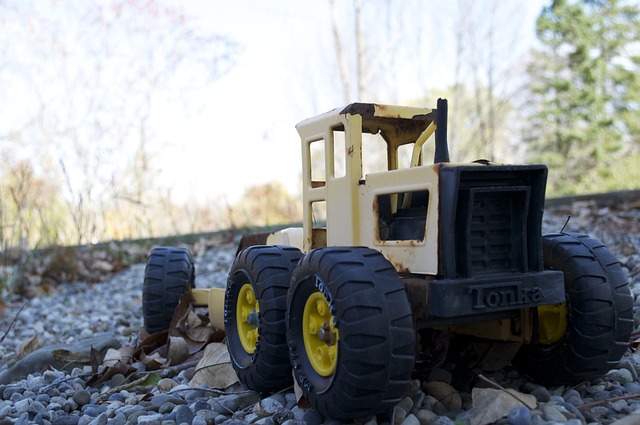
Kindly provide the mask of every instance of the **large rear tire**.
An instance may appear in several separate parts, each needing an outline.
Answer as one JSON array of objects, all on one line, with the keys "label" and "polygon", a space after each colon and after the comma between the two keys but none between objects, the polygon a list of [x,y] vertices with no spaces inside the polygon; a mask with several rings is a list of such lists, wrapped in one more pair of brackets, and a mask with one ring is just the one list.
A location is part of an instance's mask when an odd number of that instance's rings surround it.
[{"label": "large rear tire", "polygon": [[565,385],[590,380],[603,374],[613,368],[628,348],[633,327],[633,302],[626,277],[617,260],[602,243],[584,235],[564,233],[545,235],[543,241],[544,266],[548,269],[559,270],[564,273],[566,304],[555,310],[561,315],[545,314],[552,309],[545,306],[538,308],[537,333],[533,336],[539,341],[522,347],[513,362],[518,369],[535,381],[552,385]]},{"label": "large rear tire", "polygon": [[294,247],[257,245],[243,250],[238,254],[229,274],[226,292],[224,317],[228,348],[232,364],[241,382],[251,390],[266,393],[278,391],[292,384],[291,366],[289,360],[285,326],[286,298],[292,272],[302,255],[301,251]]},{"label": "large rear tire", "polygon": [[152,250],[147,260],[144,276],[143,291],[143,316],[145,329],[150,333],[160,332],[169,328],[180,297],[194,287],[195,279],[195,269],[190,251],[184,248],[168,247],[159,247]]},{"label": "large rear tire", "polygon": [[305,255],[294,272],[288,296],[287,336],[295,378],[305,396],[318,411],[327,418],[354,418],[387,412],[401,399],[410,380],[414,362],[415,335],[410,307],[404,286],[391,263],[375,250],[359,247],[328,247],[314,250]]}]

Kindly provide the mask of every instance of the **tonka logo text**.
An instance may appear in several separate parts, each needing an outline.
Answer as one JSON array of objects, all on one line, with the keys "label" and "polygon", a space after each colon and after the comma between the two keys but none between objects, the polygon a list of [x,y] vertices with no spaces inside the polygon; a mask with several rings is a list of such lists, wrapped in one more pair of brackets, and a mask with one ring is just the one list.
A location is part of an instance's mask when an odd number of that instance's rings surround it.
[{"label": "tonka logo text", "polygon": [[520,283],[515,282],[511,283],[498,285],[482,285],[474,286],[468,289],[469,292],[473,298],[473,308],[478,309],[524,305],[534,303],[540,303],[544,298],[540,287],[522,288]]}]

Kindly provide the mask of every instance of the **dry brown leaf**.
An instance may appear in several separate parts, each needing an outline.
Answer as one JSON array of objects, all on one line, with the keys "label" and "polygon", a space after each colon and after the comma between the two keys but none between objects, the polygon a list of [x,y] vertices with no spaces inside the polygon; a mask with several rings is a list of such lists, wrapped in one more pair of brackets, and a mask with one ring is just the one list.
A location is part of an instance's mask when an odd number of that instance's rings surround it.
[{"label": "dry brown leaf", "polygon": [[135,348],[132,346],[125,346],[120,348],[120,352],[121,360],[125,363],[129,364],[132,362],[135,351]]},{"label": "dry brown leaf", "polygon": [[186,324],[187,329],[194,329],[203,326],[203,322],[199,316],[198,314],[191,310],[188,315],[187,319]]},{"label": "dry brown leaf", "polygon": [[168,365],[167,359],[162,356],[157,352],[152,353],[154,354],[147,355],[143,352],[140,356],[140,361],[146,366],[147,370],[153,370],[158,369],[164,367]]},{"label": "dry brown leaf", "polygon": [[213,333],[213,329],[209,327],[198,327],[196,328],[190,328],[186,330],[186,334],[188,338],[196,342],[204,343],[208,341]]},{"label": "dry brown leaf", "polygon": [[86,352],[75,352],[70,350],[64,349],[56,349],[58,350],[53,350],[52,354],[54,359],[62,362],[69,363],[90,363],[90,354]]},{"label": "dry brown leaf", "polygon": [[41,344],[36,334],[35,336],[24,342],[23,342],[19,349],[18,358],[22,358],[31,353],[35,351],[41,347]]},{"label": "dry brown leaf", "polygon": [[113,349],[114,348],[109,348],[105,354],[103,360],[103,365],[107,367],[110,367],[121,361],[122,361],[122,356],[119,350]]},{"label": "dry brown leaf", "polygon": [[99,366],[103,364],[104,356],[100,351],[96,350],[92,345],[90,352],[90,363],[93,373],[97,372]]},{"label": "dry brown leaf", "polygon": [[191,386],[195,386],[203,384],[210,388],[220,389],[224,389],[238,381],[236,373],[231,365],[228,351],[226,345],[221,343],[210,343],[205,349],[203,357],[196,367],[194,375],[189,384]]},{"label": "dry brown leaf", "polygon": [[524,394],[512,389],[477,388],[473,388],[472,393],[473,408],[477,412],[471,421],[471,425],[486,425],[494,422],[503,417],[507,416],[510,410],[523,405],[530,409],[535,409],[537,405],[535,396],[528,394]]},{"label": "dry brown leaf", "polygon": [[92,386],[90,387],[98,386],[105,382],[109,381],[112,377],[118,374],[126,375],[130,373],[132,369],[129,365],[118,361],[111,366],[105,367],[102,373],[97,373],[92,376],[87,382],[87,386]]},{"label": "dry brown leaf", "polygon": [[294,393],[296,397],[296,401],[299,408],[304,409],[311,408],[310,404],[304,395],[302,388],[299,385],[296,379],[295,380],[295,375],[292,370],[293,380],[293,384]]},{"label": "dry brown leaf", "polygon": [[189,348],[184,338],[180,337],[170,336],[169,338],[166,357],[169,365],[174,365],[179,364],[185,361],[189,356]]}]

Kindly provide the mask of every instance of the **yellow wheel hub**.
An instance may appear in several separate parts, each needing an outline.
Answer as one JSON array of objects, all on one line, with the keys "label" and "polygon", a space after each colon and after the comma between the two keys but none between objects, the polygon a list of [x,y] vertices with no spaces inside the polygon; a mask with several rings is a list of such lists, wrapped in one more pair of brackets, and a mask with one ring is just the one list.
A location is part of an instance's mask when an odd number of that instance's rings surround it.
[{"label": "yellow wheel hub", "polygon": [[251,284],[247,282],[242,285],[239,292],[236,307],[236,319],[238,336],[244,350],[249,354],[254,354],[258,336],[258,321],[259,305]]},{"label": "yellow wheel hub", "polygon": [[550,345],[560,340],[565,334],[567,327],[567,309],[566,304],[558,304],[554,305],[547,305],[538,307],[538,318],[539,340],[540,344]]},{"label": "yellow wheel hub", "polygon": [[321,292],[314,292],[309,296],[304,307],[302,329],[305,350],[312,367],[320,376],[327,377],[334,373],[337,361],[337,352],[338,330],[334,325],[333,320],[327,300]]}]

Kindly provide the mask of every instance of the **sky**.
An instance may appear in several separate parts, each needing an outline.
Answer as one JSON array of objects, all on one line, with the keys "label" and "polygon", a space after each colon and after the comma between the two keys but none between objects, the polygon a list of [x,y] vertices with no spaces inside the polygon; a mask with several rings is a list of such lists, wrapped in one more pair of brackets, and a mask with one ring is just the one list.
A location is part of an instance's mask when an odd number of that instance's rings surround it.
[{"label": "sky", "polygon": [[[240,47],[228,72],[212,84],[200,89],[195,100],[191,93],[183,95],[185,106],[167,100],[156,109],[152,126],[154,145],[147,147],[159,172],[153,178],[156,186],[170,188],[174,202],[202,202],[237,201],[248,188],[275,180],[281,182],[294,195],[299,192],[301,165],[300,143],[294,126],[303,119],[346,105],[341,95],[332,35],[330,0],[233,0],[165,0],[167,5],[180,9],[206,33],[217,33],[228,37]],[[457,23],[464,14],[459,8],[462,3],[474,9],[473,18],[481,21],[488,17],[487,5],[496,4],[496,13],[510,29],[509,40],[497,40],[496,45],[502,47],[497,63],[508,71],[524,75],[522,64],[535,41],[534,24],[545,0],[460,0],[454,1],[414,0],[361,0],[365,25],[378,25],[381,29],[365,40],[379,56],[372,62],[386,72],[375,76],[387,90],[372,98],[354,99],[361,102],[400,104],[414,101],[428,92],[454,83]],[[17,116],[38,108],[37,90],[28,97],[18,92],[29,92],[28,86],[45,87],[51,108],[75,114],[74,102],[90,102],[70,72],[76,72],[87,81],[94,81],[94,58],[75,57],[49,73],[11,81],[21,81],[26,87],[0,87],[12,102],[5,102],[6,109],[0,116],[0,135],[18,121]],[[72,25],[64,9],[51,23],[53,33],[66,35],[72,50],[77,43],[87,43],[106,58],[118,55],[102,45],[106,37],[96,34],[100,26]],[[93,89],[103,93],[119,115],[127,116],[136,98],[128,99],[126,89],[100,80],[92,85]],[[387,31],[393,18],[386,11],[387,4],[402,5],[402,25],[414,31],[400,34]],[[33,58],[46,56],[47,43],[19,49],[24,62],[22,69],[30,70],[30,50],[35,49]],[[48,14],[39,3],[14,1],[28,14]],[[342,36],[351,32],[348,12],[338,16]],[[83,137],[90,143],[100,143],[97,137],[108,138],[112,136],[106,132]],[[130,161],[135,146],[127,146],[133,151],[116,153],[118,161]],[[342,9],[349,9],[352,0],[335,0]],[[114,73],[123,73],[122,66],[106,63]],[[480,52],[487,44],[481,39],[473,42]],[[39,85],[31,84],[29,78],[44,78]],[[29,157],[35,153],[25,150],[22,155]],[[69,84],[56,85],[57,78]],[[65,153],[55,152],[63,161]],[[72,115],[71,121],[83,118]]]},{"label": "sky", "polygon": [[[200,114],[173,120],[168,117],[165,128],[161,129],[166,144],[156,159],[162,168],[161,180],[173,186],[174,197],[206,201],[223,198],[229,201],[237,200],[248,187],[274,180],[280,181],[293,193],[298,192],[300,175],[300,149],[295,124],[308,117],[340,106],[332,96],[326,96],[319,82],[312,91],[307,89],[315,81],[329,81],[336,78],[324,67],[323,48],[331,45],[330,9],[327,1],[300,1],[288,0],[273,2],[254,0],[227,1],[183,0],[181,4],[186,14],[192,16],[203,26],[229,36],[242,47],[232,69],[207,90],[202,92],[204,108]],[[447,85],[452,83],[455,50],[453,20],[449,18],[457,13],[456,2],[424,2],[427,8],[439,3],[439,9],[429,11],[433,27],[428,34],[435,34],[434,60],[425,66],[423,82],[404,77],[397,84],[396,97],[385,103],[401,102],[411,94],[417,84]],[[519,51],[509,52],[511,56],[523,55],[535,42],[534,23],[545,1],[504,0],[498,3],[517,11],[522,26],[517,44]],[[405,69],[408,76],[416,70]]]}]

